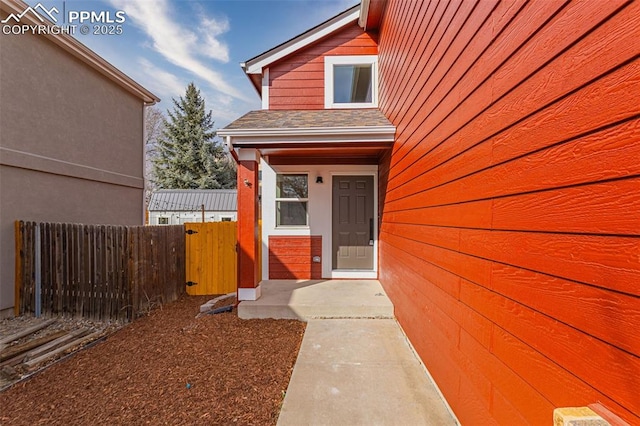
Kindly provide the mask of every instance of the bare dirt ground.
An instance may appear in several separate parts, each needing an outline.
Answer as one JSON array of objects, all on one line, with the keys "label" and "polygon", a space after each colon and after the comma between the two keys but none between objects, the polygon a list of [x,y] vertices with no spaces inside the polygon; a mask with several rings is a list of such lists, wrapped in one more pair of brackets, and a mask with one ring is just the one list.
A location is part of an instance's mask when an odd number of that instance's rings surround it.
[{"label": "bare dirt ground", "polygon": [[288,320],[240,320],[235,312],[195,317],[201,304],[209,300],[210,296],[186,297],[164,306],[120,329],[103,341],[53,365],[28,380],[18,383],[0,394],[0,425],[160,424],[173,425],[223,424],[264,425],[275,424],[305,329],[305,323]]}]

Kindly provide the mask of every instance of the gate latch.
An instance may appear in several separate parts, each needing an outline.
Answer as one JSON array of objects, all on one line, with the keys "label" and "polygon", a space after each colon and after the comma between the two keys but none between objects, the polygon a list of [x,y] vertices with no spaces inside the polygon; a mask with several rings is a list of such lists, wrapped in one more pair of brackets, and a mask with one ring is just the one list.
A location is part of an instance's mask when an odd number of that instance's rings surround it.
[{"label": "gate latch", "polygon": [[186,233],[186,234],[190,235],[199,233],[197,232],[199,231],[195,231],[190,229],[185,231]]},{"label": "gate latch", "polygon": [[187,284],[185,285],[190,287],[199,284],[197,283],[192,281],[188,281],[185,283]]}]

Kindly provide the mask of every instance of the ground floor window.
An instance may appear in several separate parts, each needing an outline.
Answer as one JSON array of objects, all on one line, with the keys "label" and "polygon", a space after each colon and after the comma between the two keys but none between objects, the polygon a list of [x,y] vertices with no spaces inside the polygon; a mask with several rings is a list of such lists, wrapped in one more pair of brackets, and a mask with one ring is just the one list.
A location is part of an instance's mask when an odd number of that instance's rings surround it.
[{"label": "ground floor window", "polygon": [[165,217],[159,217],[158,220],[158,224],[161,225],[165,225],[169,224],[169,218]]},{"label": "ground floor window", "polygon": [[276,178],[276,226],[282,227],[291,226],[308,226],[308,174],[278,174]]}]

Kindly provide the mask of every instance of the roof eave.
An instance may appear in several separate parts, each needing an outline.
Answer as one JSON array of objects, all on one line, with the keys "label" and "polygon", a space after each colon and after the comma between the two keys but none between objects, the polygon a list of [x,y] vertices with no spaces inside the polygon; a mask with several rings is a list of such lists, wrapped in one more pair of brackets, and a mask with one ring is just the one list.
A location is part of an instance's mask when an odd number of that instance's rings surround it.
[{"label": "roof eave", "polygon": [[367,22],[367,18],[369,11],[370,4],[370,0],[361,0],[361,5],[359,17],[358,21],[358,25],[364,29],[366,32]]},{"label": "roof eave", "polygon": [[303,144],[316,144],[320,143],[330,145],[349,143],[354,144],[392,144],[394,141],[396,128],[392,126],[359,126],[353,127],[327,128],[323,127],[307,128],[284,128],[262,129],[223,129],[217,132],[219,136],[226,137],[232,148],[253,147],[267,147],[271,145]]},{"label": "roof eave", "polygon": [[264,68],[277,61],[315,42],[340,29],[358,20],[360,13],[360,5],[357,5],[344,12],[313,28],[304,33],[265,52],[245,62],[243,68],[246,74],[262,74]]},{"label": "roof eave", "polygon": [[[136,82],[84,45],[68,34],[41,34],[40,36],[45,38],[57,45],[104,76],[111,80],[130,93],[143,100],[145,105],[152,105],[160,101],[160,98],[155,95]],[[20,0],[3,0],[0,4],[2,9],[9,13],[20,13],[30,5]],[[48,21],[40,22],[32,14],[27,14],[21,17],[21,23],[36,25],[42,25],[53,26],[54,24]]]},{"label": "roof eave", "polygon": [[358,25],[364,29],[365,31],[378,30],[386,7],[387,0],[361,0],[361,8],[358,21]]},{"label": "roof eave", "polygon": [[298,135],[302,136],[309,135],[325,135],[348,134],[372,134],[395,133],[395,126],[390,125],[388,126],[363,126],[341,127],[318,127],[296,128],[254,128],[232,129],[219,129],[216,133],[220,136],[229,136],[233,137],[242,136],[254,136],[258,135],[278,137],[283,136]]}]

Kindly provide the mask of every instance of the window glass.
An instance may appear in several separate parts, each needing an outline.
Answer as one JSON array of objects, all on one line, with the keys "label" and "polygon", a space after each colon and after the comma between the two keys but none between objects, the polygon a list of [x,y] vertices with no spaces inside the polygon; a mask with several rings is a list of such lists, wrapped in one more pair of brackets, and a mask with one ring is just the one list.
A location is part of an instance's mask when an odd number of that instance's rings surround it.
[{"label": "window glass", "polygon": [[307,202],[291,201],[276,201],[276,218],[278,226],[307,226]]},{"label": "window glass", "polygon": [[276,198],[308,198],[308,180],[307,175],[299,174],[287,174],[285,175],[277,175],[276,192]]},{"label": "window glass", "polygon": [[169,223],[169,218],[165,217],[159,217],[158,220],[158,224],[161,225],[165,225]]},{"label": "window glass", "polygon": [[276,177],[276,226],[306,226],[308,223],[308,176],[305,174],[278,174]]},{"label": "window glass", "polygon": [[358,65],[334,65],[334,77],[333,81],[334,87],[334,94],[333,103],[372,103],[372,64],[360,64]]}]

